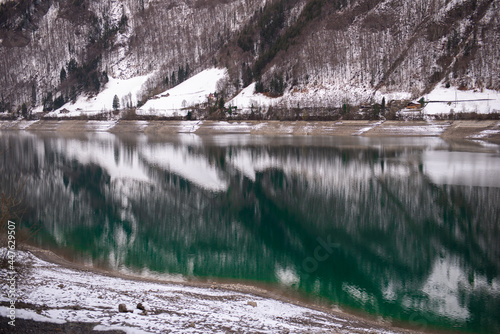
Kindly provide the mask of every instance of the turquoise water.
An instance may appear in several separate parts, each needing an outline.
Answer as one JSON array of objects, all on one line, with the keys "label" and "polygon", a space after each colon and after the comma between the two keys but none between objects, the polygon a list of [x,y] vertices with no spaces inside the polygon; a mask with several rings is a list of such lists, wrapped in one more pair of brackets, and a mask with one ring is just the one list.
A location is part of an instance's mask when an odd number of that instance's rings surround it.
[{"label": "turquoise water", "polygon": [[2,189],[7,189],[22,178],[24,186],[24,224],[41,227],[32,242],[86,264],[145,275],[159,275],[176,279],[223,279],[261,282],[304,296],[358,312],[378,316],[419,329],[443,329],[481,333],[500,333],[500,176],[500,148],[494,145],[446,142],[437,138],[383,138],[263,137],[244,135],[205,136],[183,135],[161,138],[143,135],[117,135],[106,133],[88,133],[77,136],[3,131],[0,135],[2,153],[0,160]]}]

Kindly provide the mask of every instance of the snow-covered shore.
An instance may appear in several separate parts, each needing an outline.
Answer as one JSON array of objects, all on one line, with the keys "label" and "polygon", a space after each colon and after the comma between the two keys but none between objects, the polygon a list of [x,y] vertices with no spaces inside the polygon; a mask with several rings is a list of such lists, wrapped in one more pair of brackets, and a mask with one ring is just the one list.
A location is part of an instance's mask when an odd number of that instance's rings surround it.
[{"label": "snow-covered shore", "polygon": [[[17,286],[18,302],[23,302],[23,307],[16,308],[16,318],[55,323],[76,322],[90,322],[96,324],[95,330],[119,329],[129,333],[183,333],[222,332],[297,333],[408,333],[412,331],[392,328],[386,324],[358,318],[338,311],[308,307],[268,297],[265,290],[256,287],[257,294],[246,293],[234,284],[214,284],[210,287],[165,283],[111,276],[87,270],[71,268],[39,259],[30,252],[17,251],[17,262],[27,263],[30,269]],[[0,299],[0,316],[5,317],[9,314],[7,290],[4,285]],[[7,271],[1,268],[0,273],[3,284],[6,285]],[[120,304],[129,311],[119,312]]]}]

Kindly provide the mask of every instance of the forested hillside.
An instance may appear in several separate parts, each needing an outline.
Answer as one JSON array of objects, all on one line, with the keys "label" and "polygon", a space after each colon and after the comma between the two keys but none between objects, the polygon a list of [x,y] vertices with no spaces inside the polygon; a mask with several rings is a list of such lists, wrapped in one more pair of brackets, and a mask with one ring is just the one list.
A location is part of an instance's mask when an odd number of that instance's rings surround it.
[{"label": "forested hillside", "polygon": [[101,90],[110,77],[124,79],[149,74],[148,81],[137,98],[142,101],[209,67],[227,67],[229,77],[219,88],[228,100],[254,81],[256,91],[271,96],[280,96],[287,91],[284,107],[339,107],[346,103],[359,104],[392,92],[415,98],[429,91],[438,83],[470,89],[500,89],[500,0],[281,0],[267,1],[245,0],[211,0],[159,1],[137,0],[116,1],[106,0],[20,0],[2,2],[0,9],[0,45],[1,111],[13,112],[37,107],[49,110],[56,108],[82,94],[93,95]]}]

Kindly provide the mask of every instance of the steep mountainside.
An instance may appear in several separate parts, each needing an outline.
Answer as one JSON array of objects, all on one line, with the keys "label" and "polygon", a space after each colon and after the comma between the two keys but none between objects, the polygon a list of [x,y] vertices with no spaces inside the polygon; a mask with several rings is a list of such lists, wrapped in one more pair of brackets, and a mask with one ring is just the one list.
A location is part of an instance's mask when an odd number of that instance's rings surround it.
[{"label": "steep mountainside", "polygon": [[123,78],[152,73],[151,83],[146,89],[153,89],[167,77],[172,85],[171,77],[174,72],[177,81],[180,67],[195,69],[213,63],[213,54],[250,19],[251,14],[261,6],[263,2],[254,0],[211,3],[201,0],[175,1],[157,1],[139,0],[117,1],[108,0],[102,1],[77,0],[73,1],[31,0],[4,2],[0,10],[0,76],[2,80],[1,91],[4,103],[3,108],[12,110],[23,103],[40,106],[51,92],[54,99],[61,92],[64,98],[74,99],[80,91],[97,92],[107,80],[107,75]]},{"label": "steep mountainside", "polygon": [[416,97],[431,90],[439,82],[458,87],[500,89],[500,0],[276,0],[272,1],[240,0],[235,1],[219,0],[154,1],[142,0],[111,1],[63,0],[20,0],[3,2],[0,9],[0,67],[2,111],[17,111],[24,102],[28,107],[43,106],[47,110],[57,107],[81,94],[93,94],[101,90],[109,77],[125,79],[146,74],[150,75],[139,100],[172,86],[207,67],[227,67],[229,77],[220,87],[227,99],[235,95],[243,88],[256,81],[256,90],[274,96],[286,95],[281,103],[288,107],[338,107],[345,103],[358,104],[372,100],[378,102],[382,95],[394,93],[407,97]]}]

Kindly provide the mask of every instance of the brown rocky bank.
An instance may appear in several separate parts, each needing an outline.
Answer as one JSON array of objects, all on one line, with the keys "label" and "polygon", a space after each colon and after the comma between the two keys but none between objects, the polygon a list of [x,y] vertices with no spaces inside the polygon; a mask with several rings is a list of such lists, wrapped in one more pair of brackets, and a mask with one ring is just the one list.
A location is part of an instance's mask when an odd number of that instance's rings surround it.
[{"label": "brown rocky bank", "polygon": [[159,136],[181,133],[194,133],[199,135],[234,134],[275,135],[285,135],[346,136],[388,136],[407,137],[411,136],[424,137],[440,137],[446,139],[457,139],[486,140],[500,144],[500,122],[493,120],[475,120],[435,121],[367,121],[363,120],[333,121],[159,121],[118,120],[98,121],[76,120],[49,120],[23,121],[0,121],[0,131],[13,130],[19,130],[41,132],[49,131],[58,133],[99,132],[105,131],[113,133],[142,133]]}]

